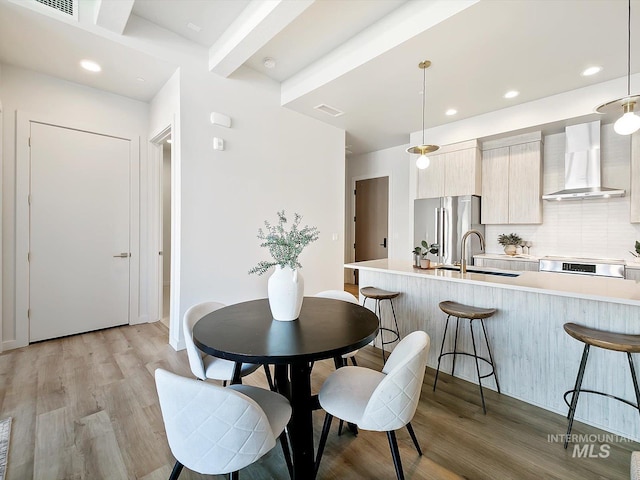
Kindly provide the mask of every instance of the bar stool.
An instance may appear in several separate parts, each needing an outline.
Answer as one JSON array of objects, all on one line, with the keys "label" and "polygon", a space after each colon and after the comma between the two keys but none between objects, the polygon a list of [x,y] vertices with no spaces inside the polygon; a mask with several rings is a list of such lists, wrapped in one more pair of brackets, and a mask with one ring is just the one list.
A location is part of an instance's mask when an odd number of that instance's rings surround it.
[{"label": "bar stool", "polygon": [[[396,316],[392,300],[400,295],[400,292],[387,291],[371,286],[360,288],[360,292],[364,297],[363,302],[363,306],[366,306],[366,301],[370,298],[375,300],[374,311],[377,315],[379,320],[379,331],[382,350],[383,363],[386,361],[385,354],[385,345],[399,341],[400,337]],[[395,330],[388,328],[382,326],[381,303],[384,300],[388,300],[391,306],[391,308],[395,325]],[[388,332],[391,336],[392,340],[384,340],[384,332]]]},{"label": "bar stool", "polygon": [[[437,369],[433,389],[435,392],[437,383],[441,359],[445,356],[449,355],[453,355],[453,362],[451,375],[453,376],[455,369],[456,355],[464,355],[472,357],[475,359],[478,381],[482,403],[483,411],[486,415],[486,408],[481,379],[491,376],[494,376],[498,393],[500,393],[500,389],[493,359],[484,323],[484,319],[492,316],[496,311],[496,309],[490,308],[483,308],[466,305],[451,301],[444,301],[439,303],[440,309],[449,316],[447,317],[441,349],[438,359]],[[459,322],[460,318],[466,319],[470,320],[470,327],[473,349],[473,354],[464,352],[457,351],[458,331]],[[489,356],[489,360],[477,354],[475,337],[473,327],[473,320],[480,320]],[[449,321],[452,316],[456,318],[456,330],[453,351],[443,352],[448,330]],[[480,375],[479,360],[486,362],[491,368],[491,372],[484,375]]]},{"label": "bar stool", "polygon": [[[579,394],[582,392],[600,395],[615,399],[633,407],[640,412],[640,392],[631,353],[640,353],[640,335],[615,333],[591,328],[573,323],[565,323],[564,328],[565,332],[577,340],[585,344],[579,369],[574,389],[564,392],[564,401],[569,406],[568,419],[568,427],[564,445],[565,450],[567,447],[577,405]],[[635,404],[627,400],[607,393],[581,388],[583,378],[589,352],[590,346],[626,353],[635,391],[636,400]],[[570,403],[566,400],[569,394],[573,394]]]}]

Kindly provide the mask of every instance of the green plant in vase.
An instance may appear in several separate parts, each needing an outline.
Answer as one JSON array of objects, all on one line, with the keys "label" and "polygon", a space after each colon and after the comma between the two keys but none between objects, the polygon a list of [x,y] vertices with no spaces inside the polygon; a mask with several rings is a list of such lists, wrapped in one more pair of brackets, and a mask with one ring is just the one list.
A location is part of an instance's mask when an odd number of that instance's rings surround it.
[{"label": "green plant in vase", "polygon": [[498,243],[505,248],[503,249],[507,255],[515,255],[516,253],[517,246],[521,245],[523,241],[519,235],[515,233],[508,234],[502,234],[498,236]]},{"label": "green plant in vase", "polygon": [[425,240],[423,240],[420,246],[416,246],[412,252],[414,255],[414,266],[422,268],[430,268],[430,260],[426,258],[427,254],[437,254],[439,251],[439,245],[434,243],[435,244],[430,244]]}]

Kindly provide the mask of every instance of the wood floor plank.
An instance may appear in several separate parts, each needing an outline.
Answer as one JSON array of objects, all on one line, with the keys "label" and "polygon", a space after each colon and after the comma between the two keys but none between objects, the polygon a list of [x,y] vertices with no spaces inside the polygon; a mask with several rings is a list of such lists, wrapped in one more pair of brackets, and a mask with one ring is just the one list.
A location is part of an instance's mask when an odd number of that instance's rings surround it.
[{"label": "wood floor plank", "polygon": [[[168,344],[168,330],[162,323],[121,327],[39,343],[0,354],[0,417],[13,416],[11,450],[9,454],[8,480],[38,479],[127,479],[159,480],[167,478],[175,461],[167,443],[153,378],[155,368],[163,368],[191,378],[186,352],[174,352]],[[418,456],[405,429],[396,432],[406,478],[413,480],[537,480],[541,479],[578,480],[628,479],[631,452],[640,448],[636,442],[612,441],[607,457],[583,458],[575,455],[572,445],[566,450],[552,436],[565,433],[566,418],[486,389],[487,415],[483,415],[477,385],[443,374],[439,375],[437,392],[433,392],[434,372],[428,368],[417,412],[412,423],[425,455]],[[361,432],[356,438],[349,432],[337,436],[337,421],[334,421],[317,480],[395,479],[395,474],[386,435],[380,432]],[[240,473],[244,480],[282,480],[288,478],[281,451],[278,447]],[[312,390],[317,393],[328,375],[334,371],[333,362],[328,360],[315,363],[312,376]],[[381,351],[365,346],[357,356],[360,366],[381,369]],[[223,480],[224,476],[201,475],[185,468],[180,480]],[[245,383],[265,388],[267,384],[263,369],[244,378]],[[573,433],[588,435],[604,435],[602,431],[577,422]],[[318,410],[313,415],[316,445],[325,414]],[[607,441],[594,442],[595,453]],[[628,408],[613,402],[610,408]]]}]

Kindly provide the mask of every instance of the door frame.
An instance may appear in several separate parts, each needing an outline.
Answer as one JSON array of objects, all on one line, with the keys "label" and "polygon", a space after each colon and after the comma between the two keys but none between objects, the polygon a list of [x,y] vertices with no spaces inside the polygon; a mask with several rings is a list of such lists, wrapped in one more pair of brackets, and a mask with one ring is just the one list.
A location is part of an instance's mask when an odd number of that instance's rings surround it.
[{"label": "door frame", "polygon": [[110,136],[130,141],[130,165],[129,170],[130,192],[130,244],[131,258],[129,266],[130,285],[129,290],[129,324],[142,323],[139,313],[140,265],[140,136],[127,132],[105,131],[101,128],[84,124],[76,125],[67,121],[60,121],[55,114],[39,114],[22,111],[16,111],[16,190],[15,201],[16,209],[15,288],[15,339],[4,342],[3,347],[9,349],[22,347],[29,344],[29,265],[28,260],[30,233],[30,217],[29,201],[30,179],[30,149],[29,145],[30,123],[34,122],[96,134]]},{"label": "door frame", "polygon": [[[358,181],[384,177],[388,177],[388,233],[394,231],[393,230],[392,200],[393,196],[392,188],[393,182],[393,177],[391,172],[376,172],[351,177],[351,187],[349,191],[350,200],[346,203],[350,209],[349,215],[346,216],[348,225],[348,243],[345,248],[345,263],[353,263],[355,260],[355,250],[354,246],[355,240],[355,223],[354,219],[355,213],[355,198],[356,182]],[[354,274],[352,269],[345,269],[345,282],[351,283]],[[390,245],[393,240],[388,234],[388,244]],[[351,277],[349,282],[347,282],[347,276]],[[390,248],[388,251],[388,257],[390,257]]]}]

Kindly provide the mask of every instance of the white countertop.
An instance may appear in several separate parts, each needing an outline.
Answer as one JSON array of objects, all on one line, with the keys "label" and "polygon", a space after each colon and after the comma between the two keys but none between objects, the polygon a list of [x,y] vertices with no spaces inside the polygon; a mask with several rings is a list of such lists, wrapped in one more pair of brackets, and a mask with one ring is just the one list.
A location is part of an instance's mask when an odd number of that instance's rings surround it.
[{"label": "white countertop", "polygon": [[[538,292],[547,294],[587,299],[640,306],[640,281],[572,274],[544,272],[509,272],[521,274],[516,277],[506,277],[468,272],[464,274],[456,271],[436,269],[425,270],[413,267],[412,262],[401,260],[383,259],[345,264],[346,268],[366,270],[419,277],[427,277],[436,280],[468,283],[501,288]],[[489,268],[480,267],[484,270],[493,270]]]},{"label": "white countertop", "polygon": [[493,254],[490,253],[486,254],[479,254],[472,256],[475,258],[480,258],[480,259],[484,258],[488,259],[505,260],[517,260],[524,261],[539,262],[540,257],[530,255],[520,254],[513,255],[499,254]]}]

